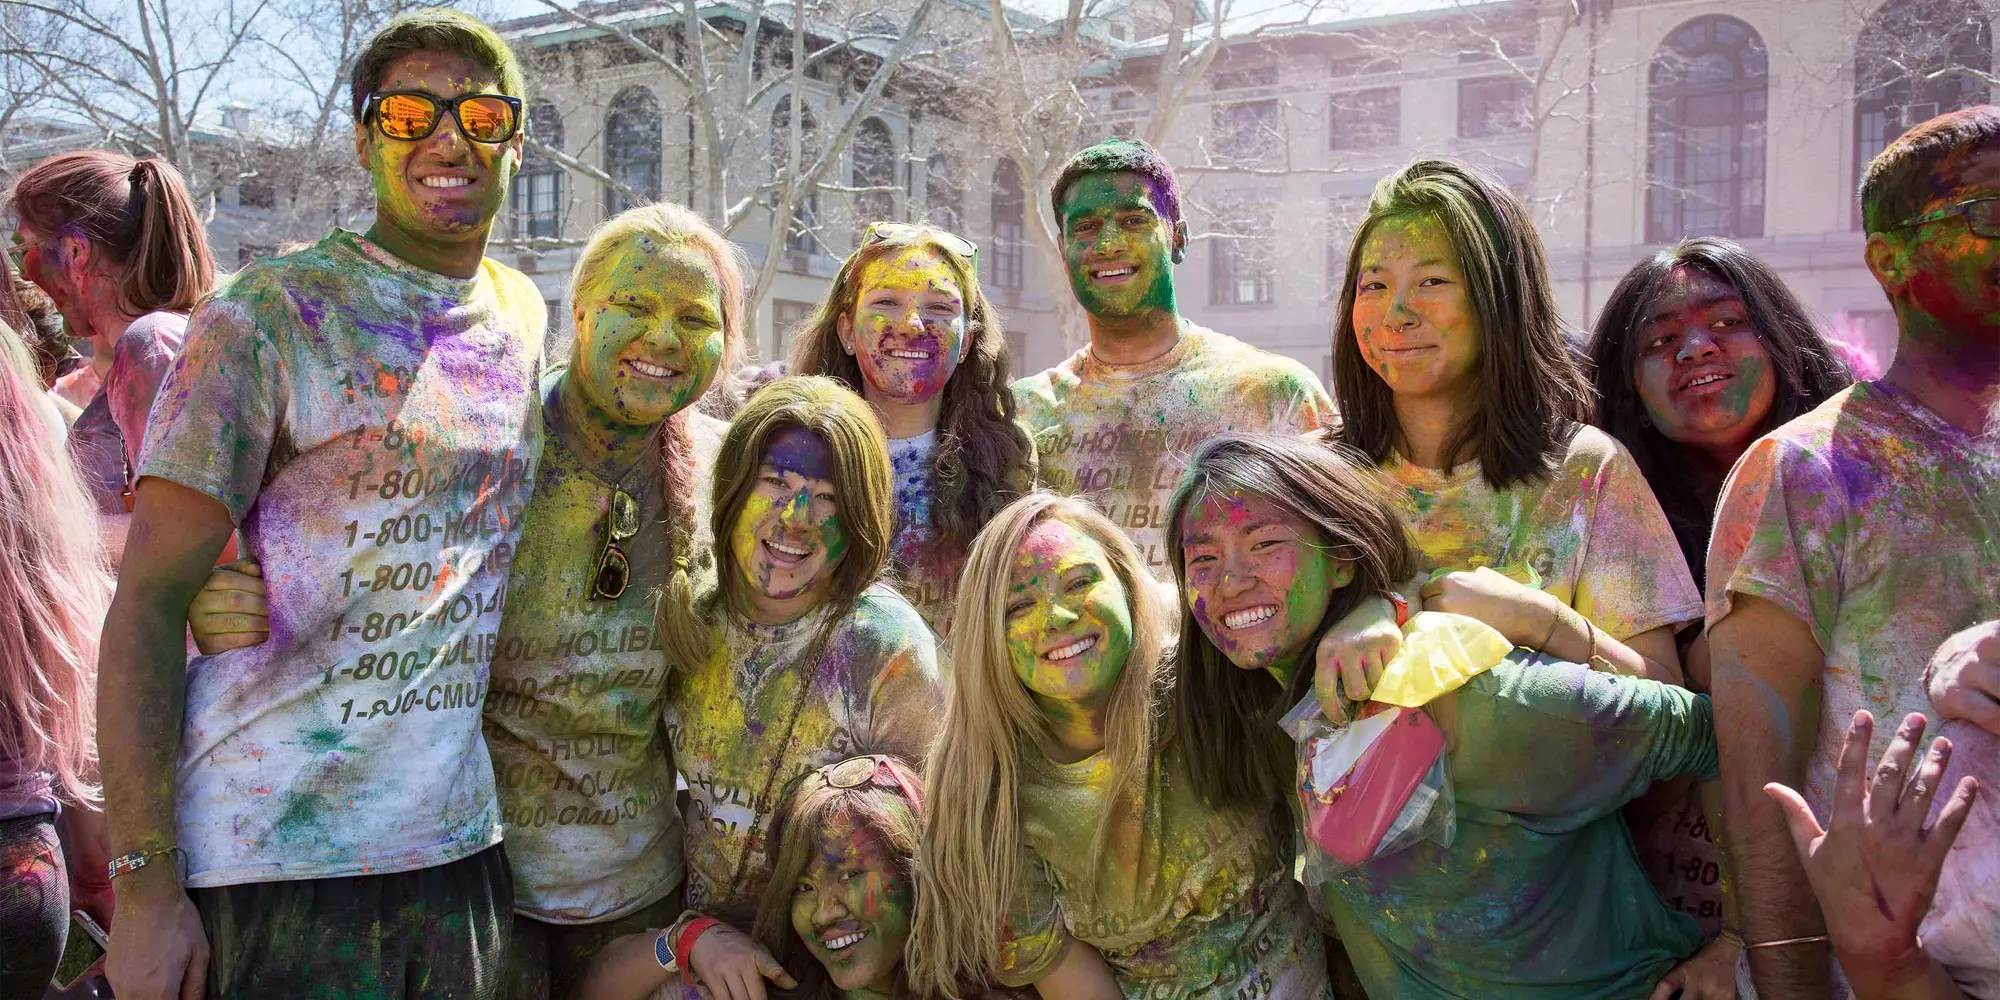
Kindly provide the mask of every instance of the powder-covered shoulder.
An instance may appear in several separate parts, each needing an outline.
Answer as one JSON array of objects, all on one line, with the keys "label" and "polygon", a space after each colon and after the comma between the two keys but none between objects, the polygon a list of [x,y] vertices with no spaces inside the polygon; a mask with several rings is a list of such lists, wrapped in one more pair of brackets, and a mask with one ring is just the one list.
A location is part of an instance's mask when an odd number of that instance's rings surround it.
[{"label": "powder-covered shoulder", "polygon": [[1636,468],[1636,462],[1622,444],[1601,429],[1591,425],[1578,425],[1568,445],[1563,462],[1564,472],[1572,477],[1580,475],[1594,478],[1597,471],[1608,465]]},{"label": "powder-covered shoulder", "polygon": [[891,586],[879,582],[870,586],[856,602],[855,610],[846,630],[858,639],[874,645],[885,652],[912,645],[935,647],[935,637],[921,615],[903,595]]},{"label": "powder-covered shoulder", "polygon": [[1324,389],[1316,375],[1307,367],[1293,358],[1271,352],[1216,331],[1200,328],[1205,339],[1204,361],[1210,369],[1230,372],[1246,388],[1253,387],[1270,394],[1306,398],[1324,396]]}]

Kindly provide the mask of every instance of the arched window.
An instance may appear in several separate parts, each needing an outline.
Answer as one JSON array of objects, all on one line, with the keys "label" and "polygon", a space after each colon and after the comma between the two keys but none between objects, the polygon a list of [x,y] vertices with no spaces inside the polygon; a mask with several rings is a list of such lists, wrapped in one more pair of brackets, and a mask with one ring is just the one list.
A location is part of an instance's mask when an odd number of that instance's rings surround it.
[{"label": "arched window", "polygon": [[[661,122],[658,104],[650,89],[636,86],[620,92],[612,101],[606,120],[605,170],[609,176],[650,203],[661,197],[662,156]],[[607,184],[605,199],[610,214],[616,214],[639,204]]]},{"label": "arched window", "polygon": [[[894,141],[888,126],[878,118],[868,118],[861,123],[853,141],[852,155],[853,169],[853,186],[858,187],[882,187],[893,188],[896,184],[896,163]],[[896,217],[894,191],[863,192],[856,196],[854,204],[860,228],[874,221],[892,220]]]},{"label": "arched window", "polygon": [[946,154],[936,153],[929,157],[926,166],[925,193],[928,220],[934,225],[952,232],[962,234],[962,212],[963,192]]},{"label": "arched window", "polygon": [[[512,182],[512,197],[515,216],[514,233],[517,238],[553,238],[561,236],[562,222],[564,170],[558,163],[539,154],[531,144],[525,148],[520,171]],[[559,151],[563,149],[564,140],[562,119],[554,106],[547,102],[538,102],[530,107],[526,123],[530,139]]]},{"label": "arched window", "polygon": [[[1889,0],[1867,20],[1856,43],[1855,176],[1857,182],[1871,160],[1904,131],[1938,115],[1989,101],[1990,89],[1982,76],[1992,71],[1992,46],[1987,19],[1973,0]],[[1856,228],[1862,224],[1858,203],[1853,217]]]},{"label": "arched window", "polygon": [[[792,216],[783,240],[785,249],[802,252],[811,252],[816,244],[815,230],[818,217],[818,198],[816,184],[814,190],[795,192]],[[771,154],[775,176],[782,181],[791,175],[790,156],[792,100],[787,96],[779,99],[773,111],[771,127]],[[798,171],[802,173],[810,168],[818,153],[817,121],[809,105],[802,105],[800,120],[801,139]]]},{"label": "arched window", "polygon": [[1739,20],[1723,16],[1704,16],[1684,23],[1663,42],[1650,67],[1648,241],[1659,243],[1706,235],[1753,237],[1763,235],[1766,113],[1768,84],[1766,51],[1759,34]]},{"label": "arched window", "polygon": [[988,276],[990,283],[996,287],[1017,289],[1023,286],[1023,258],[1025,197],[1018,169],[1012,159],[1003,157],[996,163],[992,177],[992,192],[990,205],[993,235]]}]

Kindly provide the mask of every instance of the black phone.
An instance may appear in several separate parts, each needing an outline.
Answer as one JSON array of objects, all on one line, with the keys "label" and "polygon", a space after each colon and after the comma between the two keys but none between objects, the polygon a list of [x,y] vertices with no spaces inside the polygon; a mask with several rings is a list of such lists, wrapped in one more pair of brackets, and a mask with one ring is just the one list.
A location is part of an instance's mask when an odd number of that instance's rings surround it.
[{"label": "black phone", "polygon": [[71,912],[66,944],[51,983],[56,989],[66,991],[75,987],[107,953],[108,941],[106,933],[87,912],[78,909]]}]

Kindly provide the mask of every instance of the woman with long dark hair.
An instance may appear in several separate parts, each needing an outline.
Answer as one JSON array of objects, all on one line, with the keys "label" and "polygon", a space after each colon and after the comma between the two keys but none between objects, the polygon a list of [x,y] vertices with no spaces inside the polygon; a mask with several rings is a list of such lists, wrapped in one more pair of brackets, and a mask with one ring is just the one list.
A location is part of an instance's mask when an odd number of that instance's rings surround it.
[{"label": "woman with long dark hair", "polygon": [[1698,586],[1702,585],[1708,539],[1721,486],[1734,462],[1755,438],[1812,409],[1854,381],[1806,309],[1769,266],[1740,245],[1716,236],[1683,241],[1636,264],[1617,284],[1599,316],[1591,349],[1597,398],[1593,424],[1618,440],[1632,455],[1660,503]]},{"label": "woman with long dark hair", "polygon": [[[1316,908],[1328,915],[1370,996],[1403,1000],[1591,998],[1621,1000],[1671,992],[1691,1000],[1733,997],[1732,962],[1698,979],[1682,971],[1702,940],[1694,921],[1650,892],[1617,810],[1660,779],[1717,774],[1713,719],[1707,698],[1673,685],[1607,673],[1527,649],[1460,665],[1483,670],[1423,705],[1447,747],[1455,812],[1448,845],[1425,839],[1332,875],[1308,868],[1307,888]],[[1167,529],[1184,608],[1168,716],[1191,791],[1219,811],[1249,814],[1287,800],[1299,806],[1291,744],[1275,722],[1289,707],[1316,693],[1329,718],[1352,719],[1359,700],[1315,688],[1311,659],[1316,644],[1341,615],[1395,588],[1416,560],[1396,505],[1372,479],[1365,458],[1291,438],[1230,436],[1205,443],[1195,452],[1171,502]]]},{"label": "woman with long dark hair", "polygon": [[948,632],[959,573],[974,536],[992,515],[1033,482],[1033,445],[1016,421],[1006,342],[998,316],[980,289],[973,243],[936,227],[875,222],[835,276],[822,305],[796,338],[790,370],[796,374],[832,376],[865,398],[883,422],[896,485],[896,533],[892,556],[900,587],[940,635]]},{"label": "woman with long dark hair", "polygon": [[1440,607],[1487,621],[1518,644],[1616,672],[1678,682],[1681,676],[1673,628],[1701,617],[1700,597],[1657,503],[1628,453],[1613,439],[1588,425],[1592,392],[1580,359],[1569,347],[1552,299],[1542,246],[1523,203],[1496,180],[1450,160],[1420,160],[1380,182],[1352,245],[1334,335],[1335,396],[1344,421],[1336,439],[1364,455],[1395,494],[1426,571],[1491,567],[1511,577],[1455,572],[1430,585]]}]

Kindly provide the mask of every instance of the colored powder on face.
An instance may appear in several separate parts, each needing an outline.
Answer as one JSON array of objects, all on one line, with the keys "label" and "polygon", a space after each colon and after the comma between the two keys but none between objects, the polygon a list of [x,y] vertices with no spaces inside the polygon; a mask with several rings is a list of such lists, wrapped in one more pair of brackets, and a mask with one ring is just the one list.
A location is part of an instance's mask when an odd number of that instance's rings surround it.
[{"label": "colored powder on face", "polygon": [[[882,835],[857,816],[851,808],[834,814],[815,834],[815,850],[794,896],[791,924],[840,990],[870,989],[888,995],[911,930],[914,890]],[[826,947],[827,940],[838,941],[860,934],[861,938],[836,950]]]},{"label": "colored powder on face", "polygon": [[712,385],[726,347],[720,285],[713,261],[698,247],[662,244],[643,235],[622,247],[578,285],[576,310],[579,320],[571,356],[571,372],[581,376],[583,395],[608,422],[648,428],[690,405]]},{"label": "colored powder on face", "polygon": [[813,431],[800,427],[787,427],[771,435],[765,454],[765,463],[778,472],[795,474],[805,478],[831,481],[833,464],[830,449],[822,437]]},{"label": "colored powder on face", "polygon": [[1483,335],[1456,249],[1443,225],[1429,217],[1383,219],[1371,228],[1359,258],[1352,321],[1364,361],[1397,393],[1416,395],[1466,391],[1477,378]]},{"label": "colored powder on face", "polygon": [[[1311,524],[1264,496],[1233,491],[1225,495],[1211,495],[1187,510],[1183,535],[1187,575],[1186,601],[1204,635],[1235,665],[1244,669],[1267,669],[1285,685],[1326,611],[1329,595],[1351,580],[1352,566],[1333,559]],[[1225,621],[1233,616],[1253,616],[1267,610],[1271,616],[1232,628]]]},{"label": "colored powder on face", "polygon": [[[915,246],[890,257],[871,261],[862,268],[853,319],[853,336],[856,359],[868,386],[904,403],[926,403],[941,392],[955,371],[965,344],[966,322],[962,295],[955,273],[934,252]],[[894,357],[891,351],[929,355],[923,358]]]},{"label": "colored powder on face", "polygon": [[1158,311],[1172,313],[1176,307],[1171,261],[1175,231],[1155,204],[1151,188],[1142,176],[1130,173],[1088,174],[1074,183],[1064,196],[1062,247],[1073,291],[1082,307],[1093,316],[1123,318]]},{"label": "colored powder on face", "polygon": [[[1007,623],[1007,641],[1016,674],[1032,693],[1054,701],[1090,705],[1099,702],[1118,680],[1131,647],[1132,627],[1130,598],[1111,567],[1109,556],[1097,541],[1060,519],[1049,518],[1031,528],[1018,547],[1010,576],[1010,613]],[[1089,647],[1058,660],[1048,655],[1087,642]]]},{"label": "colored powder on face", "polygon": [[[385,137],[373,117],[365,124],[368,159],[380,217],[399,230],[458,236],[488,227],[504,201],[518,140],[504,144],[473,142],[457,132],[457,121],[443,114],[431,136],[413,142]],[[419,91],[445,99],[469,93],[498,93],[500,84],[465,55],[418,50],[390,62],[377,89]],[[431,188],[421,182],[427,176],[466,177],[470,183],[459,187]]]}]

